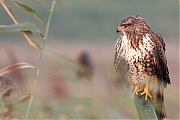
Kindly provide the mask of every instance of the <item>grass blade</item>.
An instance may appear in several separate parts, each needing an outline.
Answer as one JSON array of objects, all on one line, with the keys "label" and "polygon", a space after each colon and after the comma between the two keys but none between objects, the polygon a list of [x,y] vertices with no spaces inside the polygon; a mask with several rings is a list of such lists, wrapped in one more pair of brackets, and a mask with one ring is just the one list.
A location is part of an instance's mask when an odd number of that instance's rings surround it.
[{"label": "grass blade", "polygon": [[5,1],[0,0],[1,5],[3,6],[6,11],[15,23],[16,25],[19,21],[18,18],[13,12],[10,8],[6,3]]},{"label": "grass blade", "polygon": [[77,68],[81,66],[74,60],[70,58],[69,58],[66,56],[57,52],[51,48],[48,48],[47,46],[47,50],[45,54],[46,54],[61,64],[71,68]]},{"label": "grass blade", "polygon": [[39,44],[37,39],[31,31],[24,31],[25,34],[24,35],[31,46],[32,46],[38,50],[42,51],[41,50],[41,48]]},{"label": "grass blade", "polygon": [[42,23],[47,24],[46,20],[40,15],[37,11],[30,7],[17,0],[13,0],[13,1],[15,4],[16,5],[21,9],[23,10],[28,14],[35,18],[41,22],[44,22]]},{"label": "grass blade", "polygon": [[0,76],[11,72],[17,69],[31,68],[35,68],[35,69],[37,68],[28,63],[25,63],[21,62],[23,63],[18,63],[8,66],[4,68],[0,69]]},{"label": "grass blade", "polygon": [[23,31],[31,31],[39,33],[43,39],[44,36],[36,26],[31,23],[26,22],[24,23],[9,25],[0,25],[0,32],[8,32]]},{"label": "grass blade", "polygon": [[23,103],[27,101],[29,98],[30,100],[31,94],[29,94],[24,96],[23,96],[20,98],[18,100],[19,103]]},{"label": "grass blade", "polygon": [[[21,31],[21,32],[25,38],[26,38],[30,45],[34,47],[36,49],[40,51],[41,51],[41,48],[38,43],[36,38],[33,36],[32,32],[28,31]],[[11,18],[16,25],[17,23],[18,25],[19,21],[17,17],[5,2],[5,1],[0,0],[0,2],[3,7]]]},{"label": "grass blade", "polygon": [[49,10],[51,10],[51,8],[46,4],[44,0],[38,0]]},{"label": "grass blade", "polygon": [[48,47],[47,48],[46,54],[59,63],[64,66],[70,69],[71,70],[72,70],[87,71],[88,73],[88,69],[83,66],[76,61],[64,55],[59,53],[52,49]]}]

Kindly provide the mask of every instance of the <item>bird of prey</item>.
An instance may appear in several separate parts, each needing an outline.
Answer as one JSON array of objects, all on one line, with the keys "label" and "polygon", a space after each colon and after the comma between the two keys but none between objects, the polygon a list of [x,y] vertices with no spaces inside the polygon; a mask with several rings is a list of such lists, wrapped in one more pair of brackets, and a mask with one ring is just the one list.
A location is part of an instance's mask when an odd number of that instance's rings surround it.
[{"label": "bird of prey", "polygon": [[116,72],[120,73],[122,78],[125,82],[125,85],[135,94],[139,93],[143,96],[144,94],[146,102],[148,97],[151,98],[154,107],[157,115],[159,120],[160,119],[166,118],[166,113],[164,105],[164,97],[163,92],[167,85],[168,84],[170,84],[169,72],[168,69],[167,62],[165,54],[165,43],[162,36],[160,34],[153,32],[149,26],[145,21],[145,20],[138,15],[134,15],[126,18],[121,21],[116,31],[118,34],[118,32],[122,32],[121,36],[118,39],[115,46],[115,54],[114,65]]}]

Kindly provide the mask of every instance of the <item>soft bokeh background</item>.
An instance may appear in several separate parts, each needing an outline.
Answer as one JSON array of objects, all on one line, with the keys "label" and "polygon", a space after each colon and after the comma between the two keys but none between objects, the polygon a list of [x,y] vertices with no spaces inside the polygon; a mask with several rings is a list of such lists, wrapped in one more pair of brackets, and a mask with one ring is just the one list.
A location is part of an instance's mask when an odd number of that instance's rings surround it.
[{"label": "soft bokeh background", "polygon": [[[137,14],[144,18],[154,32],[160,33],[165,38],[167,52],[166,52],[170,74],[171,84],[165,90],[165,104],[167,113],[169,119],[175,119],[179,118],[179,50],[179,5],[178,1],[173,0],[142,0],[144,1],[136,0],[73,0],[57,0],[51,23],[45,51],[41,65],[40,73],[30,113],[30,118],[51,118],[58,119],[74,118],[79,119],[94,118],[98,119],[103,118],[121,118],[127,119],[138,118],[135,108],[130,98],[131,95],[128,93],[122,82],[115,73],[113,68],[114,52],[114,45],[119,36],[120,35],[115,33],[120,21],[125,17]],[[0,33],[0,67],[2,68],[8,65],[18,62],[26,62],[36,66],[38,64],[39,56],[39,52],[32,48],[21,34],[19,31],[14,33]],[[78,77],[76,70],[73,66],[66,64],[58,55],[52,56],[50,55],[53,48],[59,55],[64,55],[73,60],[77,61],[84,50],[90,58],[92,75],[90,79]],[[19,85],[19,94],[24,95],[30,93],[30,90],[33,83],[34,74],[35,74],[33,70],[20,70],[7,75],[9,77]],[[7,1],[13,10],[22,21],[33,22],[43,33],[45,29],[44,25],[28,15],[15,6],[10,0]],[[14,110],[12,114],[14,118],[24,118],[27,110],[28,102],[21,104],[15,104]],[[47,19],[48,13],[44,6],[37,1],[23,0],[23,2],[31,6]],[[5,11],[1,5],[0,8],[0,25],[13,24],[13,22]],[[37,33],[40,44],[42,41]]]}]

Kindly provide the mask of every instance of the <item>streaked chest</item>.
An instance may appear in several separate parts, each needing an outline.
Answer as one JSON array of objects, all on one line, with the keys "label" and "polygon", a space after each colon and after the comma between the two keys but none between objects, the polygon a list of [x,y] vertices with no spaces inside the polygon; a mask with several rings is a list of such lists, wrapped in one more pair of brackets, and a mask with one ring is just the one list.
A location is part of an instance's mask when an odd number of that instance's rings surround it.
[{"label": "streaked chest", "polygon": [[[145,60],[148,59],[149,55],[151,55],[153,51],[154,48],[154,44],[151,40],[149,36],[150,35],[145,35],[141,41],[139,41],[133,40],[133,41],[126,39],[128,38],[124,35],[120,37],[122,37],[121,41],[119,41],[119,46],[118,50],[119,55],[118,55],[119,57],[124,59],[127,63],[132,63]],[[139,43],[136,43],[137,42]]]}]

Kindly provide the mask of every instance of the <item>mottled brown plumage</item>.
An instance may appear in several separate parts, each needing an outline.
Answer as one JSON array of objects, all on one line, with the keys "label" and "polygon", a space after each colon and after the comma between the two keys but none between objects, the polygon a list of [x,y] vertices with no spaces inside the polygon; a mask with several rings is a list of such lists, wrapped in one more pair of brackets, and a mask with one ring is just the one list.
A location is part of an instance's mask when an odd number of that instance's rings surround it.
[{"label": "mottled brown plumage", "polygon": [[[144,19],[137,15],[133,16],[131,16],[126,18],[122,20],[116,32],[122,32],[122,34],[117,41],[116,45],[115,46],[115,53],[114,66],[116,71],[120,73],[125,82],[126,86],[136,93],[137,93],[144,90],[145,92],[141,94],[144,95],[145,93],[145,97],[149,96],[152,100],[154,106],[158,117],[158,119],[162,119],[166,117],[166,112],[165,112],[163,92],[167,85],[168,84],[170,84],[169,71],[168,72],[167,62],[165,54],[165,44],[163,39],[161,35],[158,34],[153,32],[148,25],[144,20]],[[147,98],[144,99],[147,100]]]}]

